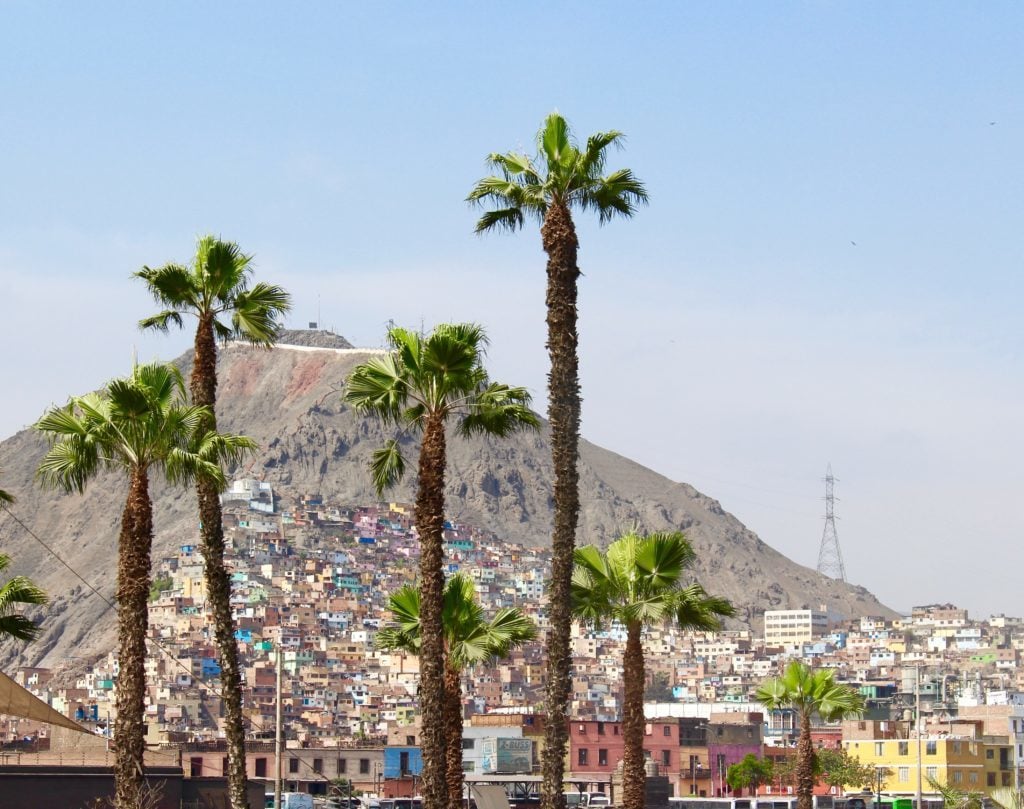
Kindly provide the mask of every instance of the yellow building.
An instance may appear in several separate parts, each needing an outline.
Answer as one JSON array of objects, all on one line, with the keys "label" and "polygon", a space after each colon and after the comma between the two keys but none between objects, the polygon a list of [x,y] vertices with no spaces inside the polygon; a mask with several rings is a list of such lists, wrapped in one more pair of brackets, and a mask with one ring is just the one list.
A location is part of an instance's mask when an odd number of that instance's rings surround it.
[{"label": "yellow building", "polygon": [[[1012,786],[1013,781],[1012,750],[1008,743],[988,742],[970,738],[921,737],[920,758],[923,793],[935,792],[929,784],[929,778],[965,792],[988,792],[999,787]],[[916,793],[918,779],[918,739],[886,739],[881,740],[852,740],[842,742],[846,751],[861,762],[881,770],[881,791],[887,793]]]}]

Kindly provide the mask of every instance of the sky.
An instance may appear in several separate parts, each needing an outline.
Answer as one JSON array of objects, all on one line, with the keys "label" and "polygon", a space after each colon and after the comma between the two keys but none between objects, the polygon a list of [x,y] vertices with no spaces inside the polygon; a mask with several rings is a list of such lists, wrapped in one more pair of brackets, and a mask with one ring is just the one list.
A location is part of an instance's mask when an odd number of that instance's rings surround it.
[{"label": "sky", "polygon": [[979,614],[1024,614],[1017,571],[1024,569],[1022,329],[1024,185],[1024,5],[1015,2],[527,3],[270,3],[78,4],[4,0],[0,5],[0,338],[3,349],[0,437],[30,425],[47,407],[128,371],[132,359],[172,358],[189,346],[189,335],[145,336],[134,325],[154,308],[132,271],[191,257],[197,235],[213,232],[255,254],[256,278],[286,286],[295,298],[291,326],[318,320],[360,346],[380,346],[388,321],[410,326],[469,320],[484,324],[492,340],[488,363],[494,379],[530,387],[538,409],[545,409],[544,257],[535,225],[515,235],[474,236],[476,212],[463,201],[492,151],[533,150],[534,135],[548,112],[561,111],[579,137],[613,128],[628,136],[608,168],[629,167],[647,184],[651,203],[632,219],[600,225],[580,214],[580,322],[583,437],[702,490],[794,561],[815,567],[823,528],[823,477],[829,463],[836,476],[838,535],[849,581],[865,586],[892,608],[951,601]]}]

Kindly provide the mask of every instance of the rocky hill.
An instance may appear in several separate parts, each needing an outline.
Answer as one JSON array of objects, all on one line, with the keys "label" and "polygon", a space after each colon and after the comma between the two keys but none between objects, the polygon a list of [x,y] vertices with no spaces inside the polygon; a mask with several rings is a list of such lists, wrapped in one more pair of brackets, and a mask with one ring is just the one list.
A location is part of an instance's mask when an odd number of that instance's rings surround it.
[{"label": "rocky hill", "polygon": [[[236,473],[262,477],[283,495],[318,492],[330,500],[354,504],[377,502],[367,472],[368,457],[387,435],[379,423],[358,417],[340,402],[340,387],[348,372],[372,352],[348,348],[344,338],[284,336],[287,341],[306,343],[265,350],[234,343],[221,351],[218,417],[222,429],[247,433],[257,440],[261,451]],[[837,582],[792,562],[765,544],[714,500],[686,484],[674,482],[621,456],[582,441],[580,464],[582,505],[580,541],[603,543],[635,524],[646,530],[683,529],[698,552],[697,577],[709,591],[731,598],[749,622],[765,609],[821,605],[847,616],[894,614],[864,589]],[[447,508],[450,518],[484,527],[513,542],[548,544],[551,525],[551,461],[546,429],[503,440],[451,440]],[[126,487],[118,475],[97,478],[83,497],[39,491],[32,476],[46,445],[33,431],[23,431],[0,443],[2,486],[20,499],[14,512],[43,541],[108,599],[113,600],[117,530]],[[0,513],[0,548],[14,558],[16,571],[34,577],[54,598],[45,612],[44,635],[32,645],[0,651],[0,662],[52,666],[71,658],[91,659],[114,646],[114,617],[111,609],[9,515]],[[176,546],[195,540],[194,493],[156,486],[154,557],[171,554]],[[393,493],[392,500],[413,501],[411,480]],[[187,370],[188,354],[178,361]]]}]

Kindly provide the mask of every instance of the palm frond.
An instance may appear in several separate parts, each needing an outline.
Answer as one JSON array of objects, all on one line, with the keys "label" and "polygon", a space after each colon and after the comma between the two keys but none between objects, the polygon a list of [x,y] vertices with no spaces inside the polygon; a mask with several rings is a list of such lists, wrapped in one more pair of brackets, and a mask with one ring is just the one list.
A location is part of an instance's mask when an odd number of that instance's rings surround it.
[{"label": "palm frond", "polygon": [[531,397],[525,388],[514,388],[497,383],[491,383],[479,391],[467,402],[466,413],[459,423],[457,428],[460,435],[469,436],[476,434],[483,434],[505,437],[521,429],[540,429],[540,419],[530,408]]},{"label": "palm frond", "polygon": [[547,116],[537,136],[538,149],[545,158],[548,166],[549,173],[556,167],[568,167],[574,162],[577,151],[572,141],[568,123],[561,114],[554,112]]},{"label": "palm frond", "polygon": [[487,163],[490,167],[499,171],[507,179],[515,178],[518,184],[529,186],[538,186],[542,185],[540,174],[530,158],[526,155],[514,152],[493,153],[487,157]]},{"label": "palm frond", "polygon": [[40,627],[33,621],[19,614],[0,616],[0,637],[6,636],[25,641],[30,641],[36,638],[40,631]]},{"label": "palm frond", "polygon": [[583,175],[592,177],[600,175],[603,170],[607,153],[607,148],[613,144],[620,149],[625,138],[623,133],[617,130],[595,133],[588,138],[586,146],[580,155],[580,164],[578,170]]},{"label": "palm frond", "polygon": [[[512,207],[486,211],[481,215],[475,227],[475,232],[480,233],[493,229],[498,230],[503,229],[513,232],[522,228],[525,222],[525,216],[523,210],[517,207]],[[539,214],[543,217],[543,211]]]},{"label": "palm frond", "polygon": [[639,205],[648,203],[648,195],[645,187],[633,174],[630,169],[622,169],[596,181],[581,189],[579,196],[579,204],[585,210],[597,210],[600,223],[606,223],[616,216],[633,217]]},{"label": "palm frond", "polygon": [[419,635],[413,635],[398,627],[384,627],[377,632],[375,638],[375,645],[382,650],[395,651],[402,651],[414,655],[419,655],[421,645]]},{"label": "palm frond", "polygon": [[10,579],[0,588],[0,613],[6,612],[18,604],[35,605],[42,605],[48,603],[48,598],[44,591],[24,576],[18,576]]},{"label": "palm frond", "polygon": [[140,320],[139,325],[140,329],[152,329],[165,332],[169,331],[172,325],[178,328],[182,328],[184,324],[181,314],[173,310],[166,310],[155,315]]},{"label": "palm frond", "polygon": [[[144,281],[151,294],[159,304],[175,312],[193,311],[198,308],[201,298],[195,282],[195,277],[189,269],[179,264],[170,263],[156,269],[145,266],[132,276]],[[139,322],[142,328],[166,328],[166,323],[163,327],[157,323],[146,323],[151,317]],[[175,325],[181,325],[180,316],[176,321],[172,320]]]},{"label": "palm frond", "polygon": [[381,357],[374,357],[356,367],[346,380],[343,401],[354,406],[357,411],[364,414],[371,413],[380,417],[386,424],[398,421],[410,393],[405,372],[393,354]]},{"label": "palm frond", "polygon": [[269,285],[261,282],[249,289],[238,293],[234,299],[232,326],[234,334],[254,344],[265,346],[269,346],[276,342],[281,326],[279,318],[291,309],[291,297],[282,287]]},{"label": "palm frond", "polygon": [[205,235],[198,240],[194,266],[194,274],[203,281],[202,285],[208,310],[218,309],[222,311],[234,308],[235,297],[247,289],[248,277],[252,270],[252,256],[243,253],[237,243],[223,240],[212,235]]},{"label": "palm frond", "polygon": [[[45,488],[57,488],[69,493],[74,492],[82,493],[88,482],[103,463],[99,450],[99,445],[93,436],[76,433],[60,433],[53,431],[50,436],[64,435],[61,439],[52,444],[37,468],[36,476]],[[36,423],[36,429],[48,433],[48,424],[62,424],[63,420],[58,417],[54,417],[52,412]]]},{"label": "palm frond", "polygon": [[386,442],[384,446],[374,451],[371,460],[371,474],[375,490],[379,495],[399,482],[405,473],[406,465],[405,459],[397,440],[391,439]]}]

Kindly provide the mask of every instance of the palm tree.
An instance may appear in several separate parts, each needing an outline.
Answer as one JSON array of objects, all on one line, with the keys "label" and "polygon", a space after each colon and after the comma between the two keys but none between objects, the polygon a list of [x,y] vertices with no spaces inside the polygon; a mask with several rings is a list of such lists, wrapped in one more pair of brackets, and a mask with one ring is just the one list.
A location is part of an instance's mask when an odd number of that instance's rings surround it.
[{"label": "palm tree", "polygon": [[827,723],[861,715],[864,708],[863,696],[852,687],[835,682],[833,671],[824,669],[813,670],[795,659],[786,668],[782,676],[768,679],[757,688],[755,698],[770,711],[788,709],[794,710],[800,723],[800,734],[798,740],[796,773],[798,809],[812,809],[812,797],[815,780],[815,756],[811,736],[811,719],[815,714]]},{"label": "palm tree", "polygon": [[[466,668],[492,660],[507,657],[513,649],[536,637],[536,626],[520,609],[503,607],[488,621],[476,598],[473,582],[466,575],[457,574],[449,578],[444,587],[442,617],[446,650],[444,677],[446,709],[445,722],[446,776],[449,809],[461,809],[463,788],[462,749],[463,718],[461,676]],[[388,604],[398,625],[382,629],[376,637],[379,648],[400,650],[419,656],[421,635],[419,591],[414,587],[406,585],[391,595]]]},{"label": "palm tree", "polygon": [[[15,576],[0,586],[0,638],[13,638],[26,641],[33,640],[39,633],[39,625],[15,610],[21,605],[41,605],[47,603],[47,595],[25,576]],[[0,553],[0,574],[11,565],[11,557]]]},{"label": "palm tree", "polygon": [[[415,523],[420,541],[419,583],[421,607],[422,645],[420,653],[423,769],[422,788],[425,809],[442,809],[446,804],[446,783],[444,777],[444,639],[442,622],[444,493],[446,461],[446,422],[456,418],[458,435],[481,434],[505,436],[522,427],[536,427],[539,421],[529,408],[530,397],[526,390],[490,382],[482,363],[487,341],[482,327],[472,324],[441,324],[427,337],[398,327],[389,329],[388,342],[393,350],[356,367],[348,378],[343,399],[361,413],[378,415],[383,421],[422,434],[418,465]],[[378,494],[398,482],[407,466],[398,440],[393,438],[373,454],[371,473]]]},{"label": "palm tree", "polygon": [[735,614],[728,600],[708,595],[699,584],[684,584],[683,577],[697,556],[682,533],[656,533],[643,537],[631,531],[611,543],[604,554],[593,544],[576,549],[572,585],[572,611],[583,622],[598,627],[607,621],[617,621],[626,628],[627,637],[623,663],[623,806],[627,809],[643,809],[645,799],[643,750],[644,728],[643,695],[645,680],[644,652],[641,640],[646,627],[672,622],[684,629],[714,631],[720,627],[720,618]]},{"label": "palm tree", "polygon": [[548,417],[550,422],[554,476],[554,515],[551,581],[548,596],[550,624],[547,653],[547,714],[543,760],[545,809],[564,809],[563,780],[568,733],[568,706],[571,687],[570,634],[571,630],[570,593],[579,505],[577,468],[580,414],[577,320],[578,242],[571,210],[596,211],[601,224],[617,216],[632,217],[638,205],[647,202],[646,189],[628,168],[604,174],[607,149],[622,144],[623,134],[614,130],[591,135],[582,149],[575,143],[565,119],[555,111],[547,117],[537,136],[537,158],[513,152],[489,155],[488,164],[498,174],[481,179],[467,197],[470,202],[495,206],[483,214],[476,225],[477,233],[497,229],[518,230],[529,216],[540,223],[543,249],[547,255],[547,344],[550,360]]},{"label": "palm tree", "polygon": [[[183,327],[183,315],[194,315],[198,320],[190,382],[191,403],[209,408],[204,430],[216,430],[217,337],[242,339],[256,345],[271,347],[279,330],[278,318],[290,308],[289,296],[282,288],[261,283],[249,286],[252,258],[240,252],[238,245],[208,235],[199,239],[194,259],[189,267],[173,264],[153,269],[146,266],[134,275],[143,280],[164,311],[140,321],[140,328],[167,331],[171,325]],[[230,601],[230,579],[224,563],[224,540],[221,505],[216,482],[202,477],[196,483],[208,599],[213,616],[218,649],[228,755],[228,785],[232,809],[245,809],[247,802],[241,675]]]},{"label": "palm tree", "polygon": [[118,809],[138,807],[143,783],[145,662],[148,619],[147,604],[150,587],[150,561],[153,531],[150,476],[159,471],[172,483],[186,483],[200,477],[210,478],[216,487],[224,484],[221,462],[237,462],[254,444],[247,438],[202,429],[209,421],[208,407],[188,405],[182,375],[172,366],[156,363],[134,367],[130,376],[111,381],[102,392],[72,398],[66,406],[50,410],[34,425],[52,441],[36,473],[45,485],[80,493],[102,468],[119,470],[127,474],[129,485],[122,516],[118,548],[117,596],[119,631],[119,673],[116,697],[115,801]]}]

